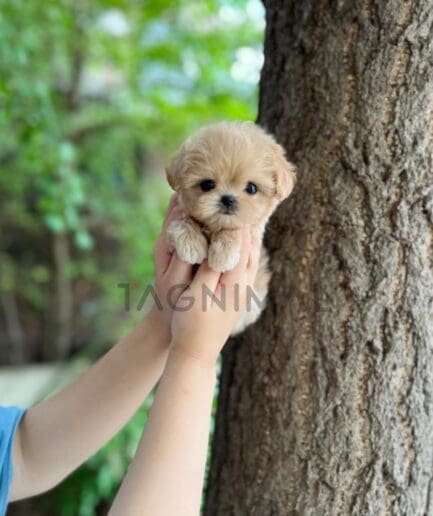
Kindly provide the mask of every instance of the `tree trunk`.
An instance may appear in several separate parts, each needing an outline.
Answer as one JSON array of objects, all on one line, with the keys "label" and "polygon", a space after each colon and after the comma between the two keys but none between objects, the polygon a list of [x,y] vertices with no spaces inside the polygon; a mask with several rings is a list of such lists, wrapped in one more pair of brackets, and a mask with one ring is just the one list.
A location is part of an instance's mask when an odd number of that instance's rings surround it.
[{"label": "tree trunk", "polygon": [[4,364],[17,365],[25,362],[25,346],[26,342],[24,332],[20,322],[19,312],[16,297],[14,292],[10,290],[0,292],[0,299],[3,310],[7,335],[9,342],[7,353],[5,353],[5,360],[1,360],[0,363]]},{"label": "tree trunk", "polygon": [[49,316],[49,332],[46,338],[43,354],[43,360],[59,360],[67,358],[70,352],[72,332],[73,306],[73,299],[72,284],[68,274],[68,268],[70,264],[70,245],[67,233],[53,233],[53,252],[55,276],[54,277],[54,287],[55,291]]},{"label": "tree trunk", "polygon": [[220,393],[205,515],[433,515],[433,504],[433,140],[433,0],[346,1],[268,0],[264,66],[261,79],[259,123],[273,132],[300,169],[296,191],[279,209],[269,225],[266,240],[274,273],[267,308],[258,324],[232,342],[224,353]]}]

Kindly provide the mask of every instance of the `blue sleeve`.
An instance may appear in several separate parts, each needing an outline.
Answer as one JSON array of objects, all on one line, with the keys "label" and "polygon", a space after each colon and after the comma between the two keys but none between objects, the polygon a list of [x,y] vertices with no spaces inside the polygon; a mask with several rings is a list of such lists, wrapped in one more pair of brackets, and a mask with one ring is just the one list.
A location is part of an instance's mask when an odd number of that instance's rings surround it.
[{"label": "blue sleeve", "polygon": [[12,479],[12,445],[15,433],[19,422],[25,410],[15,407],[0,407],[0,516],[5,516],[8,500],[10,487]]}]

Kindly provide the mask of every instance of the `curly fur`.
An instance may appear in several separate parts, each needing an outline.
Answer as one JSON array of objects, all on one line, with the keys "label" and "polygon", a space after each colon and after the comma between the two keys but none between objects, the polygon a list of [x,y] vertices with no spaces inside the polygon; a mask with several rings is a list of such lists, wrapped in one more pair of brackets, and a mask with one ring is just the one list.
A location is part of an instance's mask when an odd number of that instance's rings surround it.
[{"label": "curly fur", "polygon": [[[210,267],[221,272],[233,269],[240,259],[240,229],[247,225],[251,226],[261,241],[266,223],[278,204],[290,194],[296,181],[295,166],[286,160],[284,149],[260,127],[249,122],[221,122],[202,128],[188,138],[174,156],[166,171],[169,184],[178,193],[180,204],[184,211],[184,217],[171,223],[168,231],[170,240],[180,258],[189,263],[201,263],[207,258]],[[267,265],[268,259],[266,251],[262,245],[259,271],[254,285],[257,295],[262,298],[266,297],[270,275]],[[262,308],[253,303],[249,311],[243,315],[234,333],[238,333],[259,318]],[[222,196],[228,195],[234,200],[235,206],[229,213],[222,203]],[[213,180],[215,187],[207,192],[202,191],[200,184],[206,180]],[[249,182],[257,186],[257,193],[251,195],[244,190]]]}]

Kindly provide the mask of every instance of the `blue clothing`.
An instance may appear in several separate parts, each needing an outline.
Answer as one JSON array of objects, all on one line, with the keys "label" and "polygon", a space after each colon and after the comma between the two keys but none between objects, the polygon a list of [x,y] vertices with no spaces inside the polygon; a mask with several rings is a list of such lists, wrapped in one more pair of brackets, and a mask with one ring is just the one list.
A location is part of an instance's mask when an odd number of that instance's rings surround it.
[{"label": "blue clothing", "polygon": [[19,422],[25,410],[15,407],[0,407],[0,516],[5,516],[12,477],[12,445],[15,433]]}]

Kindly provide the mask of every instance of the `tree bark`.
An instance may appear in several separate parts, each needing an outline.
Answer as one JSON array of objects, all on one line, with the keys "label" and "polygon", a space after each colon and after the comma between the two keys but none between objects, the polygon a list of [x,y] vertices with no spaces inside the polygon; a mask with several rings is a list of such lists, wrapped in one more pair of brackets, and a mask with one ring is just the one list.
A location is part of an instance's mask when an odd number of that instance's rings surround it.
[{"label": "tree bark", "polygon": [[267,0],[266,9],[265,64],[261,76],[259,122],[275,134],[300,169],[295,193],[282,205],[269,224],[266,241],[270,253],[273,276],[267,309],[257,324],[231,343],[224,353],[219,402],[205,510],[205,515],[433,515],[433,140],[433,1],[429,0],[339,0]]}]

